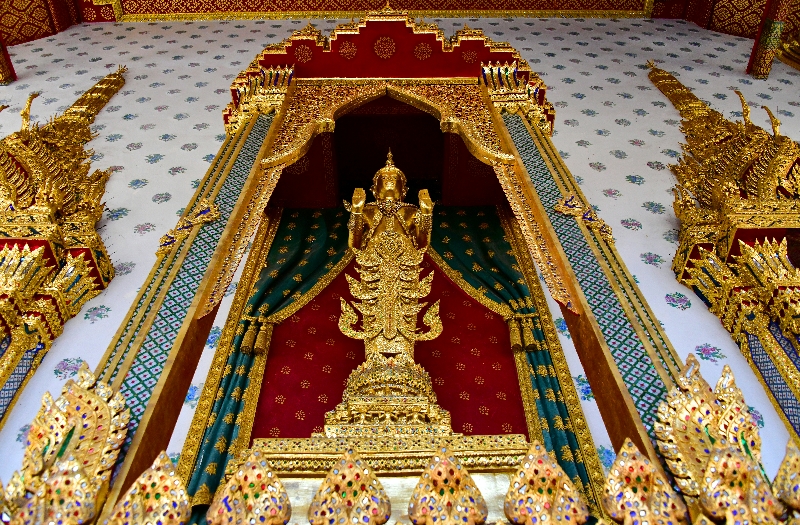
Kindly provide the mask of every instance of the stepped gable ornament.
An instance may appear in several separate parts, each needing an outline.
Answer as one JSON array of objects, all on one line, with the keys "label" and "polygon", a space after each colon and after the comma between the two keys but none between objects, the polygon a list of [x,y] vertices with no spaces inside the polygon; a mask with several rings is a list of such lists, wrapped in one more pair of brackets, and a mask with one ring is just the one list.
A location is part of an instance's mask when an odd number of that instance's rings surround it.
[{"label": "stepped gable ornament", "polygon": [[693,354],[689,354],[686,363],[677,379],[677,385],[668,393],[666,401],[660,403],[654,429],[659,450],[682,493],[687,497],[696,498],[702,494],[702,488],[708,463],[721,445],[737,447],[757,465],[760,461],[761,440],[747,405],[728,365],[724,366],[722,374],[713,391],[701,375],[699,363]]},{"label": "stepped gable ornament", "polygon": [[505,515],[512,523],[522,525],[536,525],[554,523],[573,523],[577,525],[585,523],[589,517],[589,511],[584,497],[575,487],[564,471],[540,443],[534,442],[516,472],[512,475],[510,485],[505,497],[504,506]]},{"label": "stepped gable ornament", "polygon": [[115,273],[103,242],[94,227],[104,213],[102,199],[111,170],[90,172],[90,158],[94,152],[84,147],[94,136],[89,127],[98,113],[125,82],[123,67],[103,78],[60,115],[43,124],[30,123],[30,108],[38,93],[31,94],[21,113],[22,123],[20,130],[0,140],[0,238],[2,249],[0,256],[0,341],[8,340],[8,348],[0,359],[0,383],[4,401],[0,403],[0,418],[7,412],[11,400],[25,379],[9,379],[26,352],[34,352],[32,363],[20,369],[26,374],[35,369],[69,319],[77,314],[85,303],[107,286]]},{"label": "stepped gable ornament", "polygon": [[308,519],[311,525],[334,525],[358,523],[364,525],[382,525],[389,520],[391,513],[391,503],[381,484],[368,464],[353,450],[348,450],[332,467],[314,497],[308,509]]},{"label": "stepped gable ornament", "polygon": [[409,502],[408,517],[414,525],[480,525],[484,523],[488,515],[487,505],[480,491],[465,468],[448,447],[442,447],[431,460],[423,472]]},{"label": "stepped gable ornament", "polygon": [[244,463],[240,465],[235,473],[221,489],[217,491],[207,513],[208,525],[248,525],[252,523],[258,523],[266,525],[286,525],[291,517],[292,509],[288,495],[282,483],[261,453],[254,451]]},{"label": "stepped gable ornament", "polygon": [[[394,165],[390,151],[385,166],[375,174],[371,190],[376,200],[367,204],[364,189],[356,188],[349,209],[349,247],[354,251],[360,281],[347,274],[350,292],[357,301],[351,304],[342,297],[339,328],[346,336],[364,341],[366,358],[348,377],[342,403],[325,415],[325,436],[330,437],[409,434],[452,435],[449,413],[437,405],[429,374],[414,361],[414,342],[436,339],[443,330],[437,301],[427,309],[422,319],[428,330],[421,333],[417,327],[417,316],[427,304],[418,302],[430,293],[433,271],[420,280],[421,263],[430,241],[433,204],[426,189],[419,192],[419,207],[403,202],[407,190],[405,174]],[[361,315],[361,331],[353,327],[360,321],[356,309]]]},{"label": "stepped gable ornament", "polygon": [[624,525],[637,525],[645,523],[657,525],[671,525],[686,524],[688,515],[686,506],[673,490],[669,483],[652,464],[649,459],[642,455],[630,439],[626,439],[612,465],[605,484],[604,493],[601,503],[604,509],[612,519]]},{"label": "stepped gable ornament", "polygon": [[[530,72],[528,64],[509,43],[493,41],[480,30],[465,26],[448,39],[436,24],[417,21],[405,11],[393,10],[389,5],[378,11],[369,11],[361,20],[337,25],[328,38],[310,24],[283,41],[269,45],[258,55],[251,65],[254,70],[258,67],[266,69],[293,64],[297,78],[436,78],[449,77],[476,78],[480,73],[479,63],[519,63],[519,75],[527,79]],[[298,48],[305,48],[308,59],[301,62],[295,57]],[[364,49],[364,53],[353,53],[347,49]],[[423,52],[418,51],[420,45],[430,47]],[[469,64],[464,59],[465,54],[473,59]]]},{"label": "stepped gable ornament", "polygon": [[97,509],[102,507],[109,489],[111,472],[127,433],[129,411],[121,394],[113,392],[105,382],[97,381],[84,362],[75,379],[67,382],[60,396],[55,401],[48,392],[43,395],[41,408],[31,423],[21,470],[13,474],[3,493],[2,510],[14,518],[15,523],[41,523],[61,517],[78,524],[91,521]]},{"label": "stepped gable ornament", "polygon": [[169,457],[162,451],[151,466],[136,479],[130,488],[116,504],[106,525],[182,525],[190,520],[191,509],[184,486],[175,471],[175,467]]}]

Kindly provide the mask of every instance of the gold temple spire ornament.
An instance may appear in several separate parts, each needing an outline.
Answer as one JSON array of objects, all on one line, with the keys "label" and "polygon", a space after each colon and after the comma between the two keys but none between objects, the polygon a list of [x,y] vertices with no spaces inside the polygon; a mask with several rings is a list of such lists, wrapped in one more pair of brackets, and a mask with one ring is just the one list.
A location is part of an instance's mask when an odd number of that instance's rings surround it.
[{"label": "gold temple spire ornament", "polygon": [[454,454],[444,446],[431,460],[428,466],[423,472],[409,502],[408,513],[409,518],[414,525],[480,525],[484,523],[488,515],[487,505],[480,491],[465,468]]},{"label": "gold temple spire ornament", "polygon": [[[61,114],[42,124],[29,122],[31,106],[39,93],[32,93],[21,113],[21,129],[0,140],[0,235],[4,245],[0,283],[0,341],[8,339],[8,348],[0,359],[0,419],[7,413],[19,390],[25,384],[69,319],[75,316],[86,302],[107,287],[115,272],[102,239],[94,228],[105,210],[102,200],[111,169],[90,171],[92,152],[86,145],[95,135],[89,128],[96,116],[109,100],[125,83],[123,67],[103,78]],[[9,381],[12,373],[21,374],[23,378]],[[15,271],[24,267],[27,277]],[[31,251],[34,259],[27,259],[26,251]]]},{"label": "gold temple spire ornament", "polygon": [[523,458],[520,466],[512,476],[510,485],[505,497],[504,506],[505,515],[512,523],[520,525],[537,525],[545,523],[573,523],[577,525],[584,524],[589,517],[589,511],[584,497],[575,487],[564,471],[540,443],[534,442],[528,452]]},{"label": "gold temple spire ornament", "polygon": [[368,464],[353,450],[348,450],[332,467],[314,497],[308,509],[308,519],[311,525],[341,525],[357,523],[361,525],[381,525],[387,522],[391,515],[391,503],[381,484]]},{"label": "gold temple spire ornament", "polygon": [[136,479],[130,488],[116,504],[106,525],[181,525],[188,522],[191,510],[185,489],[180,479],[176,474],[174,465],[168,456],[162,451],[151,466]]},{"label": "gold temple spire ornament", "polygon": [[656,525],[679,524],[686,524],[688,515],[686,506],[663,476],[639,450],[630,439],[626,439],[612,465],[605,484],[605,493],[601,503],[604,509],[612,519],[625,525],[637,525],[647,523]]},{"label": "gold temple spire ornament", "polygon": [[[346,336],[364,341],[366,360],[348,378],[342,402],[325,416],[325,436],[330,437],[413,434],[451,435],[450,414],[437,405],[430,377],[422,367],[414,362],[414,346],[416,341],[433,340],[443,331],[438,312],[438,301],[428,308],[423,317],[428,332],[418,332],[417,315],[427,305],[418,301],[430,293],[433,272],[420,279],[422,261],[430,240],[433,204],[426,189],[419,192],[419,207],[403,202],[406,192],[406,176],[395,165],[390,151],[385,166],[375,174],[371,190],[376,200],[367,204],[364,189],[356,189],[348,208],[352,215],[348,223],[350,247],[355,253],[360,280],[347,276],[350,292],[357,301],[351,304],[342,297],[339,327]],[[361,314],[362,331],[352,327],[360,320],[356,310]]]},{"label": "gold temple spire ornament", "polygon": [[253,451],[250,456],[236,471],[222,489],[218,490],[207,513],[208,525],[248,525],[252,523],[258,523],[266,525],[286,525],[291,517],[292,509],[288,495],[282,483],[269,464],[258,451]]}]

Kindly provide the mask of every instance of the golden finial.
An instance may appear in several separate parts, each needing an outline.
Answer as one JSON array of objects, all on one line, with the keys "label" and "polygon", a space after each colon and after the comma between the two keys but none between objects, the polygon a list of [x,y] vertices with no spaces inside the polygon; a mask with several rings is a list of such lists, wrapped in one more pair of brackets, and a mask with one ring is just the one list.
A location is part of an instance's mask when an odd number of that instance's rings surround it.
[{"label": "golden finial", "polygon": [[25,130],[29,129],[30,125],[30,113],[33,100],[41,94],[38,92],[34,92],[29,95],[25,105],[20,114],[22,118],[22,122],[21,129]]},{"label": "golden finial", "polygon": [[141,525],[157,523],[164,525],[177,525],[188,522],[191,510],[185,489],[170,458],[162,451],[156,459],[151,467],[141,474],[126,493],[118,502],[113,510],[107,525]]},{"label": "golden finial", "polygon": [[312,500],[308,510],[308,519],[311,525],[329,525],[334,518],[337,523],[357,523],[361,525],[381,525],[387,522],[391,514],[391,503],[381,484],[368,464],[360,458],[354,450],[347,450],[340,460],[334,464]]},{"label": "golden finial", "polygon": [[616,521],[625,525],[633,525],[639,523],[686,523],[687,509],[683,502],[673,490],[667,481],[652,464],[650,460],[642,454],[630,439],[626,439],[612,465],[604,487],[604,494],[601,503],[605,511]]},{"label": "golden finial", "polygon": [[538,525],[544,523],[573,523],[579,525],[585,522],[589,516],[587,505],[582,495],[576,488],[563,470],[540,443],[534,442],[515,474],[512,476],[510,485],[505,497],[504,508],[505,515],[512,523],[522,525]]},{"label": "golden finial", "polygon": [[442,447],[437,455],[432,458],[430,464],[422,474],[409,502],[408,515],[412,523],[416,525],[479,525],[485,522],[488,512],[485,500],[466,469],[455,455],[447,447]]},{"label": "golden finial", "polygon": [[258,451],[253,451],[249,457],[237,470],[224,487],[217,492],[207,514],[208,525],[222,525],[228,523],[261,523],[265,525],[285,525],[290,519],[292,510],[288,495],[282,483],[269,464]]}]

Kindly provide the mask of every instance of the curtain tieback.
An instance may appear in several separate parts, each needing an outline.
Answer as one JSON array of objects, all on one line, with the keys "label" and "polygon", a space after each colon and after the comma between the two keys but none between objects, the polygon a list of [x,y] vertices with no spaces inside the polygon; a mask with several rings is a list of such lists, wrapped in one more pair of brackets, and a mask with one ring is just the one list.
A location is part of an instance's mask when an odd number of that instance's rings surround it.
[{"label": "curtain tieback", "polygon": [[242,340],[240,347],[240,351],[245,354],[262,354],[266,353],[269,347],[274,326],[272,322],[267,322],[266,318],[260,317],[252,320]]},{"label": "curtain tieback", "polygon": [[508,320],[512,350],[519,350],[524,349],[529,352],[547,348],[545,342],[538,339],[534,334],[534,326],[533,317],[539,317],[535,314],[516,314]]}]

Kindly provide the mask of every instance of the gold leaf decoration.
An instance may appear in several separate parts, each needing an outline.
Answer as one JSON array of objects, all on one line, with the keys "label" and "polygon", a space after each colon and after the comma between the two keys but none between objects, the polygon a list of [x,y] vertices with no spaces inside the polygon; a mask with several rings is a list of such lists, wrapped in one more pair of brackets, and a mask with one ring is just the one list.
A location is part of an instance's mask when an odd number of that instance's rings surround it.
[{"label": "gold leaf decoration", "polygon": [[736,446],[728,446],[715,449],[708,463],[701,486],[700,504],[707,515],[715,520],[725,520],[726,525],[734,525],[738,523],[760,523],[777,524],[777,519],[783,512],[783,506],[773,495],[766,480],[762,476],[758,466]]},{"label": "gold leaf decoration", "polygon": [[240,466],[222,489],[217,492],[207,514],[208,525],[261,523],[265,525],[285,525],[290,519],[292,510],[288,495],[282,483],[269,464],[259,451],[253,451],[246,461]]},{"label": "gold leaf decoration", "polygon": [[776,495],[789,509],[789,524],[797,523],[800,510],[800,451],[793,439],[790,439],[786,448],[786,453],[773,483],[773,489]]},{"label": "gold leaf decoration", "polygon": [[326,525],[344,523],[357,523],[367,525],[381,525],[387,522],[391,514],[391,504],[381,484],[369,466],[352,450],[348,450],[331,469],[315,495],[309,507],[308,518],[311,525]]},{"label": "gold leaf decoration", "polygon": [[612,519],[625,525],[637,525],[645,523],[656,524],[685,524],[688,515],[686,506],[663,476],[639,450],[630,439],[626,439],[611,468],[604,487],[604,495],[601,502],[604,509]]},{"label": "gold leaf decoration", "polygon": [[156,459],[151,467],[139,476],[125,494],[117,503],[113,510],[107,525],[143,525],[147,524],[178,525],[187,522],[191,511],[186,492],[170,458],[162,451]]},{"label": "gold leaf decoration", "polygon": [[576,488],[563,470],[540,443],[534,442],[517,470],[512,477],[510,485],[505,497],[504,510],[506,516],[513,524],[528,525],[547,523],[567,523],[582,524],[588,519],[589,513],[587,505],[582,495]]},{"label": "gold leaf decoration", "polygon": [[408,510],[409,519],[416,525],[453,525],[460,524],[479,525],[485,522],[488,515],[488,510],[482,494],[461,462],[448,448],[443,447],[431,460],[429,465],[422,474],[410,500]]}]

